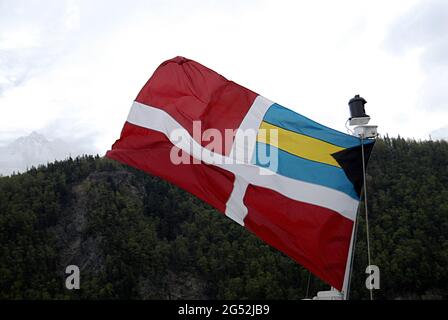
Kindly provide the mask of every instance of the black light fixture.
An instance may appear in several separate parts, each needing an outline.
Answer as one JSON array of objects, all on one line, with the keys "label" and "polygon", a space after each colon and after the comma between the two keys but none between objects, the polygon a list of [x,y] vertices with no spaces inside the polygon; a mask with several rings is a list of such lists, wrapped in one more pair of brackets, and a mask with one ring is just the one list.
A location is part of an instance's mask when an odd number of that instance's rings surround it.
[{"label": "black light fixture", "polygon": [[349,100],[350,115],[349,122],[350,120],[350,125],[363,125],[367,124],[370,120],[370,118],[365,112],[365,104],[368,102],[363,98],[359,96],[361,95],[354,95],[356,96]]}]

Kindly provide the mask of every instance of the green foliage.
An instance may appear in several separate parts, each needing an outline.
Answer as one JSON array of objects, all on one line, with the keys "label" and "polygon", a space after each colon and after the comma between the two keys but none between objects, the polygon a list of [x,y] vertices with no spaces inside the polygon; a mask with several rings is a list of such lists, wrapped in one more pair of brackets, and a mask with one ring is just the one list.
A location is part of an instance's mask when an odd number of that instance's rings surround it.
[{"label": "green foliage", "polygon": [[[171,299],[186,298],[237,299],[299,299],[305,297],[309,273],[290,259],[268,246],[251,234],[190,194],[160,179],[104,158],[86,156],[57,162],[44,167],[33,168],[26,173],[0,179],[0,298],[7,299]],[[368,169],[369,217],[373,263],[381,268],[381,290],[374,293],[377,298],[446,298],[448,294],[448,186],[448,144],[444,142],[419,142],[386,137],[377,141]],[[360,214],[351,296],[356,299],[369,298],[364,283],[367,263],[364,216]],[[65,266],[75,264],[81,268],[81,290],[65,290]],[[312,276],[309,295],[329,287]]]},{"label": "green foliage", "polygon": [[[419,142],[400,138],[394,139],[386,137],[377,141],[369,163],[367,180],[368,186],[369,221],[371,240],[372,264],[379,265],[381,272],[381,290],[375,292],[375,297],[384,299],[399,298],[448,298],[448,292],[448,165],[448,143],[441,141],[431,141]],[[354,298],[368,298],[368,292],[364,287],[365,276],[364,272],[367,264],[364,210],[361,210],[355,258],[355,270],[352,285]]]}]

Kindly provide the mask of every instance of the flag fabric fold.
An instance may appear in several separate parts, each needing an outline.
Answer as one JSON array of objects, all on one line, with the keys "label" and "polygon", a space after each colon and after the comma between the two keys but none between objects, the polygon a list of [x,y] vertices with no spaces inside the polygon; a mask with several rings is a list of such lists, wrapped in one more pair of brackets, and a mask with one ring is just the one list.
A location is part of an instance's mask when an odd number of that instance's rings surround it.
[{"label": "flag fabric fold", "polygon": [[[286,254],[338,290],[342,290],[346,274],[353,228],[360,197],[360,183],[362,183],[360,139],[324,126],[273,102],[229,80],[196,62],[182,57],[177,57],[161,64],[141,90],[133,104],[120,136],[105,156],[167,180],[190,192],[249,230],[267,243]],[[367,158],[373,145],[373,140],[364,140]]]}]

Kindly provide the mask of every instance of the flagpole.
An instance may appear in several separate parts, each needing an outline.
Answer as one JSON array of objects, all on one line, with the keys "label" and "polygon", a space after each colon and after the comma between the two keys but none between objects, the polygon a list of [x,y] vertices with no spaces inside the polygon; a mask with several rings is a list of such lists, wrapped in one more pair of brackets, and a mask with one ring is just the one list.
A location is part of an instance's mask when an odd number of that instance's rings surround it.
[{"label": "flagpole", "polygon": [[[366,176],[365,160],[364,149],[363,137],[361,137],[362,154],[363,172],[363,183],[364,197],[365,213],[366,233],[367,247],[368,259],[368,263],[369,269],[371,265],[371,261],[370,240],[369,230],[368,215],[368,210],[367,197]],[[369,292],[370,290],[370,300],[373,300],[373,289],[370,285]]]},{"label": "flagpole", "polygon": [[[354,225],[352,233],[351,240],[349,248],[349,258],[347,263],[346,270],[343,287],[343,299],[348,301],[350,293],[350,284],[353,270],[353,266],[357,233],[359,221],[358,218],[361,206],[359,206],[354,220]],[[364,135],[359,135],[361,142],[361,148],[363,179],[363,191],[362,193],[364,197],[367,237],[368,264],[370,267],[370,251],[368,219],[367,206],[367,198],[366,175],[365,161],[364,140]],[[370,299],[373,300],[372,294],[372,290],[370,290]]]},{"label": "flagpole", "polygon": [[355,247],[357,235],[358,225],[358,219],[360,208],[359,206],[355,217],[354,223],[349,250],[349,254],[350,258],[347,263],[345,279],[344,278],[343,291],[343,300],[349,300],[350,292],[350,286],[353,268],[355,251]]}]

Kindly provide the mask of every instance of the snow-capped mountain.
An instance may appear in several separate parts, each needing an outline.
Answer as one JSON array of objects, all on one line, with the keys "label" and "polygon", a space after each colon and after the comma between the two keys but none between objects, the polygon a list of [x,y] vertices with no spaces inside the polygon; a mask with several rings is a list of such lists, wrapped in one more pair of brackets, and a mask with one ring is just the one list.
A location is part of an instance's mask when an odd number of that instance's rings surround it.
[{"label": "snow-capped mountain", "polygon": [[0,174],[4,175],[8,175],[14,172],[24,172],[28,168],[57,160],[62,160],[69,156],[75,156],[80,153],[74,150],[71,150],[70,145],[59,139],[49,141],[45,136],[36,132],[32,132],[30,135],[21,137],[12,142],[4,147],[0,147]]},{"label": "snow-capped mountain", "polygon": [[436,130],[431,133],[431,137],[434,139],[440,140],[442,139],[448,141],[448,126],[447,126],[440,128]]}]

